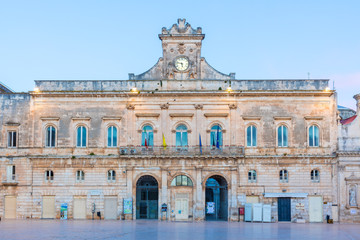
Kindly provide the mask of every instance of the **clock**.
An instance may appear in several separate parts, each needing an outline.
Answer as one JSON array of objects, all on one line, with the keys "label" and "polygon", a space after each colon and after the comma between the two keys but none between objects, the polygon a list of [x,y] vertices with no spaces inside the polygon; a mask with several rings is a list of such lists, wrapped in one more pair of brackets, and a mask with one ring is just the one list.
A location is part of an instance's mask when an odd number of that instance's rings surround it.
[{"label": "clock", "polygon": [[189,66],[189,62],[187,58],[185,57],[179,57],[177,58],[176,58],[174,63],[175,67],[178,71],[183,71],[187,70]]}]

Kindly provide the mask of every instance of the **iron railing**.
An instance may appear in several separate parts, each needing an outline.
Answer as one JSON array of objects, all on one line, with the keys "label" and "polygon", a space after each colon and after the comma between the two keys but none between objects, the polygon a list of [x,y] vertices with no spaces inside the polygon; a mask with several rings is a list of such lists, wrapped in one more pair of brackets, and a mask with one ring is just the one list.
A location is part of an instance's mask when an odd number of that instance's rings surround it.
[{"label": "iron railing", "polygon": [[203,147],[195,146],[188,146],[184,147],[170,146],[165,147],[161,146],[131,146],[127,147],[119,147],[119,155],[148,155],[152,156],[156,155],[163,156],[202,156],[200,155],[209,156],[239,156],[244,155],[244,147],[240,146],[226,146],[218,148],[211,146],[201,146]]},{"label": "iron railing", "polygon": [[9,175],[5,174],[2,178],[2,183],[5,184],[16,184],[18,183],[18,179],[16,174],[13,174]]}]

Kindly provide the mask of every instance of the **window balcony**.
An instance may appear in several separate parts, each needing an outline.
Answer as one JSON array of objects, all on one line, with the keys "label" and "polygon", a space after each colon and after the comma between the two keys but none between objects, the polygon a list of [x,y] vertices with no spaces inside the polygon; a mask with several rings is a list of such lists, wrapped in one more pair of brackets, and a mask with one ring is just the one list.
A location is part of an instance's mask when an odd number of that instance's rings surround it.
[{"label": "window balcony", "polygon": [[2,184],[5,186],[14,186],[18,185],[18,179],[16,174],[12,174],[10,175],[4,175],[2,179]]},{"label": "window balcony", "polygon": [[218,148],[211,146],[201,146],[203,147],[195,146],[184,146],[186,147],[169,146],[165,147],[161,146],[147,146],[149,147],[141,146],[130,146],[128,147],[119,147],[119,154],[122,155],[155,156],[184,156],[191,157],[195,156],[199,157],[204,156],[206,157],[211,156],[233,157],[240,156],[244,156],[244,147],[240,146],[226,146]]}]

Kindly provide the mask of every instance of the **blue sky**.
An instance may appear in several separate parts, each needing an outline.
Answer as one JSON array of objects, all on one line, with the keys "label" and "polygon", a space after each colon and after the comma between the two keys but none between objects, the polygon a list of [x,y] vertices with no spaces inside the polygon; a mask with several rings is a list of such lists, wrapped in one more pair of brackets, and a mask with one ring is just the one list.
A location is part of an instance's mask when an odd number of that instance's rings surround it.
[{"label": "blue sky", "polygon": [[360,1],[303,0],[223,1],[152,1],[70,0],[25,1],[11,0],[0,0],[0,81],[16,91],[28,91],[34,88],[34,80],[81,80],[128,79],[128,73],[140,74],[153,66],[162,54],[160,41],[157,36],[163,26],[169,28],[179,18],[185,18],[194,28],[201,27],[206,35],[203,45],[202,54],[212,66],[224,73],[236,72],[236,79],[307,79],[310,72],[310,78],[330,79],[330,86],[334,80],[340,105],[355,108],[355,102],[352,96],[360,92]]}]

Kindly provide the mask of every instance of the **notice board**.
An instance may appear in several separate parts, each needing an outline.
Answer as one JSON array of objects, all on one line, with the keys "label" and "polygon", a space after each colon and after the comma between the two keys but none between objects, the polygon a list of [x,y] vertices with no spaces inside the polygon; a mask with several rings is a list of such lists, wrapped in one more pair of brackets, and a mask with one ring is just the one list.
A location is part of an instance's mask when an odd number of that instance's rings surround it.
[{"label": "notice board", "polygon": [[128,199],[124,199],[123,204],[123,213],[126,214],[132,214],[132,198],[126,198]]}]

